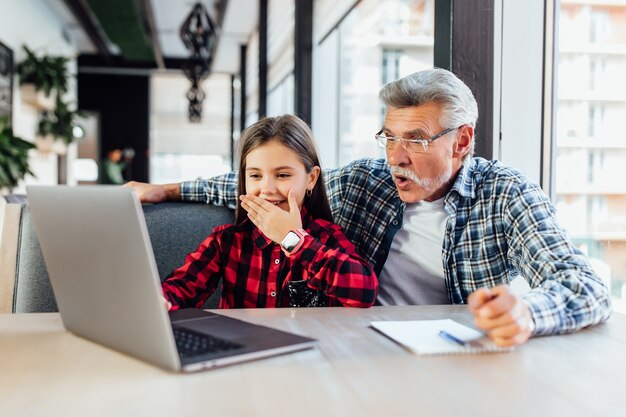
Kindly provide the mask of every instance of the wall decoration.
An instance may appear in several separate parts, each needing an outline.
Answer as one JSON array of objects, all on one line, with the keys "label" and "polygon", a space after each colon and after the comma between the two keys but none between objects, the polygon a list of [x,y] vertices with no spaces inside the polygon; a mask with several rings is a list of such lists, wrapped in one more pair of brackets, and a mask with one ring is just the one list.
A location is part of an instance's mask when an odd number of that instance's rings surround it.
[{"label": "wall decoration", "polygon": [[186,76],[191,82],[191,87],[187,94],[187,98],[189,102],[188,111],[188,117],[190,122],[197,123],[201,122],[202,110],[202,103],[206,96],[200,85],[203,80],[210,74],[210,70],[212,58],[211,54],[213,46],[217,38],[217,29],[203,3],[197,2],[190,13],[180,27],[180,36],[186,48],[191,52],[191,56],[183,65],[183,71]]}]

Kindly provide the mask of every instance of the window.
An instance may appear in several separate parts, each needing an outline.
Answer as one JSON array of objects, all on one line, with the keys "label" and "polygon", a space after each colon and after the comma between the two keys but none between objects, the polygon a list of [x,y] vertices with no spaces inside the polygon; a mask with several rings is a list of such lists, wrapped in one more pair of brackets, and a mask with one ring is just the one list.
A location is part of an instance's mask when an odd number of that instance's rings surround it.
[{"label": "window", "polygon": [[400,60],[403,54],[403,50],[397,50],[383,49],[382,82],[383,85],[400,78]]},{"label": "window", "polygon": [[591,91],[599,90],[604,88],[603,81],[607,75],[606,70],[606,66],[607,60],[603,57],[593,57],[590,62],[590,79],[589,86]]},{"label": "window", "polygon": [[597,105],[593,104],[589,106],[588,129],[588,137],[593,138],[600,136],[601,130],[604,125],[604,120],[605,110],[602,105]]},{"label": "window", "polygon": [[295,0],[269,0],[268,11],[267,58],[268,62],[267,75],[267,103],[266,116],[276,116],[286,114],[293,114],[295,110],[294,96],[295,92],[294,65]]},{"label": "window", "polygon": [[589,7],[590,11],[590,23],[589,38],[590,42],[594,43],[603,41],[607,38],[610,33],[610,24],[611,26],[610,12],[602,9]]},{"label": "window", "polygon": [[[339,94],[325,96],[324,105],[319,98],[313,123],[314,133],[320,142],[337,145],[329,150],[322,150],[325,167],[339,166],[358,158],[384,156],[376,145],[373,136],[382,124],[384,110],[378,99],[378,92],[385,83],[433,66],[434,24],[434,0],[362,0],[356,4],[336,28],[321,40],[318,46],[318,88],[332,88],[335,84]],[[338,67],[328,63],[330,59],[337,59]],[[335,101],[337,107],[327,103],[329,99]],[[338,115],[328,114],[332,108]]]},{"label": "window", "polygon": [[626,132],[621,121],[626,113],[626,90],[623,86],[623,75],[626,71],[626,0],[607,2],[562,0],[559,5],[558,60],[557,80],[558,94],[556,101],[555,191],[559,219],[580,249],[589,255],[595,270],[610,285],[615,310],[626,311],[626,181]]},{"label": "window", "polygon": [[186,153],[171,153],[156,153],[152,155],[150,161],[151,181],[158,184],[179,182],[182,180],[193,180],[203,178],[210,178],[214,176],[223,174],[231,171],[230,157],[222,155],[217,155],[203,154],[197,155]]},{"label": "window", "polygon": [[390,0],[384,1],[364,0],[357,4],[340,26],[340,67],[339,93],[340,107],[339,130],[339,166],[360,157],[379,157],[383,155],[380,149],[375,146],[373,135],[381,126],[385,112],[378,100],[378,91],[386,83],[433,65],[434,25],[434,2],[430,0]]},{"label": "window", "polygon": [[188,122],[186,93],[189,88],[189,82],[182,74],[156,73],[151,78],[150,153],[150,180],[155,183],[169,183],[200,178],[207,178],[231,171],[231,151],[230,106],[232,82],[230,75],[213,74],[202,83],[201,87],[210,98],[203,101],[202,118],[199,123]]},{"label": "window", "polygon": [[281,81],[268,91],[267,104],[267,116],[277,116],[285,114],[294,114],[294,75],[292,71]]}]

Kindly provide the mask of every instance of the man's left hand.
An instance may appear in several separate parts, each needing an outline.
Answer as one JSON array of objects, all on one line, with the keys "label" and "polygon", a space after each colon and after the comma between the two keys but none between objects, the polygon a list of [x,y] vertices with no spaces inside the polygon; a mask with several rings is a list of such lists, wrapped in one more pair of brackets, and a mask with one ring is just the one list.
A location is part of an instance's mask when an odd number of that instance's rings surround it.
[{"label": "man's left hand", "polygon": [[470,311],[474,316],[476,325],[487,333],[488,337],[494,341],[498,346],[505,347],[520,345],[527,341],[532,336],[532,318],[530,308],[522,298],[512,293],[508,286],[501,285],[491,288],[481,288],[468,296],[468,303]]}]

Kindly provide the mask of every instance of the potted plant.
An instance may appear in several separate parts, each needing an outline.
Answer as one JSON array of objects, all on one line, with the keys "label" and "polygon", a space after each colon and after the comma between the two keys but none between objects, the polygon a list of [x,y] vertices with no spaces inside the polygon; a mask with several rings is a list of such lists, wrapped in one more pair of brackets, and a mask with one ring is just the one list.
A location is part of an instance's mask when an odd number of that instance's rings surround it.
[{"label": "potted plant", "polygon": [[38,126],[36,141],[41,152],[48,152],[52,150],[61,155],[65,153],[67,146],[77,137],[83,136],[76,132],[78,128],[82,133],[82,129],[76,119],[83,115],[77,110],[70,109],[69,105],[57,96],[55,109],[51,111],[42,112]]},{"label": "potted plant", "polygon": [[66,92],[68,88],[68,76],[67,64],[70,58],[62,57],[58,57],[44,56],[40,58],[35,55],[28,47],[23,46],[26,56],[17,66],[17,71],[20,82],[22,99],[38,108],[50,110],[54,108],[55,98]]},{"label": "potted plant", "polygon": [[41,112],[36,135],[35,138],[35,143],[38,150],[41,154],[47,154],[53,151],[53,146],[55,139],[53,132],[55,131],[54,125],[56,121],[53,117],[53,113],[47,111],[45,112]]},{"label": "potted plant", "polygon": [[20,180],[27,174],[34,175],[30,169],[28,158],[28,151],[36,146],[25,140],[14,135],[13,131],[8,122],[8,117],[2,117],[0,120],[0,189],[6,189],[10,190],[17,185]]}]

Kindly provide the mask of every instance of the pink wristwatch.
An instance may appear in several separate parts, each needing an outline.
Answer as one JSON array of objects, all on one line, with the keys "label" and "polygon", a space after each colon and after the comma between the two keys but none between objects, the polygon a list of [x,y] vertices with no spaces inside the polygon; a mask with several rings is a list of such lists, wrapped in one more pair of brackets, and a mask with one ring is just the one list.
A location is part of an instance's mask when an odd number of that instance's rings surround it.
[{"label": "pink wristwatch", "polygon": [[293,229],[288,232],[284,239],[280,243],[281,247],[287,256],[290,256],[294,253],[298,251],[304,242],[304,237],[309,234],[303,229]]}]

